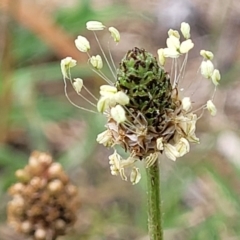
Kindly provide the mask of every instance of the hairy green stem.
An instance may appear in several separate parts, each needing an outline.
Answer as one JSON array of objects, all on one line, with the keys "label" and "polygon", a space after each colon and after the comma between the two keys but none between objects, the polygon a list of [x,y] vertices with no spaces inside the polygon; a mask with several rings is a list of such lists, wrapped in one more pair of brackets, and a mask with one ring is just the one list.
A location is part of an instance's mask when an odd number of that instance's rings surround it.
[{"label": "hairy green stem", "polygon": [[150,240],[163,240],[162,216],[161,209],[160,187],[160,176],[159,163],[157,160],[151,167],[147,168],[147,185],[148,191],[147,195],[148,203],[148,228]]}]

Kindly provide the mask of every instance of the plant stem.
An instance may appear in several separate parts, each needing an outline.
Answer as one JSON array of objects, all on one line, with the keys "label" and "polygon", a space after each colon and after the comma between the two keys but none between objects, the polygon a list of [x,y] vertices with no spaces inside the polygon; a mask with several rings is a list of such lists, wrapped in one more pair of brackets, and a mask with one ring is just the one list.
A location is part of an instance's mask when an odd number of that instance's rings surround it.
[{"label": "plant stem", "polygon": [[148,168],[147,169],[147,185],[148,191],[147,195],[148,201],[148,228],[150,240],[163,240],[162,218],[161,208],[160,187],[160,176],[159,163],[157,160],[153,165]]}]

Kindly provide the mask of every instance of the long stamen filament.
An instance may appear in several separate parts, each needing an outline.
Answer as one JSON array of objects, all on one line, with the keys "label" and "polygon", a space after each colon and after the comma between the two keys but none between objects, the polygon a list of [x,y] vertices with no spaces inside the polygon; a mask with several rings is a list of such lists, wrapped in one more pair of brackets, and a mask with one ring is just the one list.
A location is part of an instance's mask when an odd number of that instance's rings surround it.
[{"label": "long stamen filament", "polygon": [[103,72],[98,70],[98,71],[94,69],[91,70],[94,72],[99,76],[110,85],[113,85],[113,82],[109,79],[107,77]]},{"label": "long stamen filament", "polygon": [[211,100],[213,101],[216,93],[217,87],[215,86],[213,94]]},{"label": "long stamen filament", "polygon": [[134,116],[130,110],[126,107],[123,108],[127,111],[128,111],[128,112],[134,119],[134,121],[135,119],[142,128],[143,126],[140,121],[139,121],[137,117]]},{"label": "long stamen filament", "polygon": [[200,107],[193,111],[191,112],[194,113],[195,113],[199,111],[199,110],[206,109],[206,104],[204,104],[204,105]]},{"label": "long stamen filament", "polygon": [[84,84],[83,87],[89,95],[91,95],[97,102],[98,100],[89,90]]},{"label": "long stamen filament", "polygon": [[177,59],[174,59],[174,71],[175,69],[174,74],[174,82],[173,87],[174,89],[177,85],[177,69],[178,71],[177,67],[178,69]]},{"label": "long stamen filament", "polygon": [[[72,101],[69,97],[67,91],[67,85],[66,80],[64,77],[64,82],[65,94],[67,98],[70,102],[70,103],[79,108],[85,110],[92,112],[97,113],[97,112],[90,110],[87,109],[83,107],[81,107],[72,102]],[[76,93],[89,103],[93,106],[96,107],[96,104],[93,103],[82,95],[83,94],[78,93]],[[73,83],[73,81],[71,76],[70,67],[68,70],[69,79],[73,88],[74,88]],[[88,89],[87,88],[87,92],[89,92],[91,94]],[[84,88],[86,89],[85,85]]]},{"label": "long stamen filament", "polygon": [[133,126],[131,122],[127,120],[128,121],[126,121],[123,123],[127,130],[129,130],[131,132],[137,134],[135,133],[137,132],[130,128]]},{"label": "long stamen filament", "polygon": [[[193,92],[192,91],[191,97],[194,95],[199,88],[199,86],[201,83],[201,79],[199,79],[197,83]],[[187,89],[191,87],[192,83],[192,81],[191,81],[187,88]]]},{"label": "long stamen filament", "polygon": [[67,85],[65,77],[63,78],[64,84],[64,92],[66,97],[71,104],[76,107],[82,110],[84,110],[88,112],[94,113],[98,113],[98,112],[84,108],[84,107],[79,106],[72,101],[69,97],[67,91]]},{"label": "long stamen filament", "polygon": [[172,59],[171,69],[170,78],[171,80],[173,76],[174,64],[174,59]]},{"label": "long stamen filament", "polygon": [[[206,104],[203,106],[202,106],[202,110],[201,114],[198,116],[197,120],[199,120],[203,115],[206,108]],[[201,108],[199,109],[197,110],[200,110]]]},{"label": "long stamen filament", "polygon": [[116,73],[116,66],[114,61],[110,50],[110,45],[108,41],[108,49],[109,55],[111,62],[112,65]]},{"label": "long stamen filament", "polygon": [[139,135],[138,132],[131,128],[134,127],[136,130],[137,127],[131,123],[131,122],[127,120],[128,121],[126,121],[123,123],[127,130],[137,135]]},{"label": "long stamen filament", "polygon": [[[92,69],[93,71],[105,81],[109,84],[111,85],[112,83],[112,81],[104,74],[103,73],[101,70],[97,70],[93,68]],[[90,60],[91,56],[88,51],[87,54]],[[91,67],[92,67],[92,66],[90,63]],[[88,62],[89,64],[89,59]]]},{"label": "long stamen filament", "polygon": [[80,96],[91,105],[95,107],[97,106],[97,105],[93,103],[81,94],[82,93],[76,93]]},{"label": "long stamen filament", "polygon": [[188,54],[187,52],[184,58],[183,62],[179,71],[179,72],[175,85],[177,86],[181,79],[184,79],[185,72],[187,63],[188,55]]},{"label": "long stamen filament", "polygon": [[106,56],[100,43],[95,32],[93,32],[96,40],[102,53],[107,64],[114,78],[115,80],[116,78],[116,77],[112,68]]}]

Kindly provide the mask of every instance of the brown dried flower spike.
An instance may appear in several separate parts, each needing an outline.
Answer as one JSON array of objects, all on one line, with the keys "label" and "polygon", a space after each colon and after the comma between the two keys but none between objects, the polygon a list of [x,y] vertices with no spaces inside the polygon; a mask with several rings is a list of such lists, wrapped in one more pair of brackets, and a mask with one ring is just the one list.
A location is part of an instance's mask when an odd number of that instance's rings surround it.
[{"label": "brown dried flower spike", "polygon": [[22,169],[15,171],[19,182],[10,187],[9,192],[13,198],[8,205],[8,223],[18,231],[36,240],[54,240],[59,236],[65,234],[67,229],[74,224],[76,217],[76,211],[78,208],[78,203],[77,190],[75,186],[71,184],[61,165],[53,160],[51,156],[45,153],[34,151],[29,158],[29,163]]}]

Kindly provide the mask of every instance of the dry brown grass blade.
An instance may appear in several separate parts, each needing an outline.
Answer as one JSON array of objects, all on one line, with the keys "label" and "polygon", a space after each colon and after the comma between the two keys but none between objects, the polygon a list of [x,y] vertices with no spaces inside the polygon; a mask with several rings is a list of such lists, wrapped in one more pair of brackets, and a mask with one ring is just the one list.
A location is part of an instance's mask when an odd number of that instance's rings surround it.
[{"label": "dry brown grass blade", "polygon": [[14,0],[0,0],[0,11],[6,12],[14,18],[17,22],[25,27],[30,31],[34,33],[46,43],[60,58],[65,58],[63,57],[71,56],[75,59],[79,61],[86,61],[86,57],[84,55],[80,55],[76,49],[74,45],[73,40],[66,32],[53,21],[50,15],[40,10],[42,9],[32,2],[21,0],[18,1]]}]

